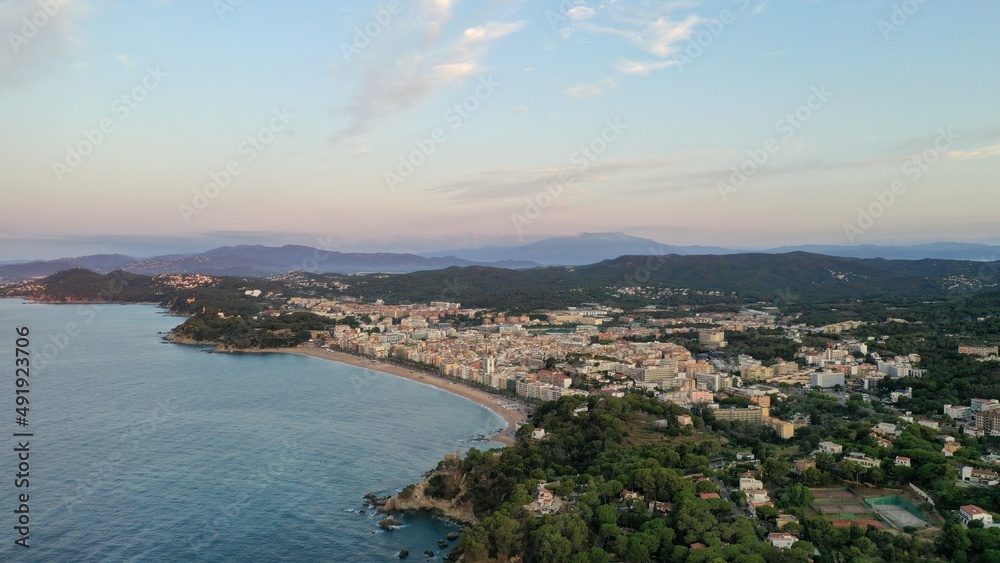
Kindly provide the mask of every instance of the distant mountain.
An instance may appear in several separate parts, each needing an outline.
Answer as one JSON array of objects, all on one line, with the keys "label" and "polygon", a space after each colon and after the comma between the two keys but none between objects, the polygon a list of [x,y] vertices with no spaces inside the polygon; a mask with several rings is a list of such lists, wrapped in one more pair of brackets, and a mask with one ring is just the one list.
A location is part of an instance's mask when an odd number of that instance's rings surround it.
[{"label": "distant mountain", "polygon": [[[524,260],[546,265],[584,265],[629,255],[723,255],[747,253],[751,251],[714,246],[683,246],[663,244],[651,239],[630,236],[622,233],[585,233],[577,236],[551,238],[520,246],[454,249],[424,253],[428,257],[452,256],[470,261],[487,262],[502,260]],[[876,258],[909,260],[936,259],[983,261],[1000,259],[1000,246],[945,242],[908,246],[848,245],[807,245],[785,246],[753,252],[776,254],[799,252],[849,258]]]},{"label": "distant mountain", "polygon": [[120,255],[100,255],[0,266],[0,280],[19,281],[39,278],[74,268],[82,268],[99,273],[107,273],[116,270],[145,275],[181,273],[193,273],[247,277],[261,277],[296,271],[350,274],[369,272],[388,273],[400,273],[460,266],[486,265],[514,269],[537,267],[536,263],[509,260],[492,263],[482,263],[451,257],[429,258],[412,254],[377,253],[372,254],[331,252],[304,246],[289,245],[280,247],[272,247],[257,245],[219,247],[200,254],[163,256],[141,259]]},{"label": "distant mountain", "polygon": [[909,260],[932,259],[987,261],[1000,260],[1000,246],[993,245],[943,242],[908,246],[888,246],[866,245],[848,246],[826,245],[810,245],[786,246],[765,250],[766,253],[780,254],[798,251],[841,257],[898,259]]},{"label": "distant mountain", "polygon": [[423,254],[429,257],[449,255],[468,260],[483,262],[510,260],[523,260],[545,265],[578,265],[591,264],[625,255],[663,255],[667,254],[690,255],[708,255],[733,254],[741,251],[711,246],[680,246],[666,245],[651,239],[630,236],[619,233],[586,233],[576,236],[551,238],[520,246],[508,247],[489,247],[440,251]]},{"label": "distant mountain", "polygon": [[118,254],[110,255],[95,255],[46,261],[39,261],[23,263],[18,263],[0,266],[0,279],[16,281],[44,277],[60,271],[76,268],[82,268],[98,272],[109,272],[117,269],[121,266],[135,260],[135,258]]}]

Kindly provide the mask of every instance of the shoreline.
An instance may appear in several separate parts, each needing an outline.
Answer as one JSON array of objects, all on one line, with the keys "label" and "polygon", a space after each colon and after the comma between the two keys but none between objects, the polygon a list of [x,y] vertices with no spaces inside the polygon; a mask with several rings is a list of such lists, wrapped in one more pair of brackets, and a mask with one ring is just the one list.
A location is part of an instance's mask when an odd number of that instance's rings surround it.
[{"label": "shoreline", "polygon": [[[494,412],[506,421],[507,425],[503,432],[490,436],[491,440],[510,446],[516,443],[514,435],[517,429],[517,423],[526,421],[527,417],[520,402],[487,392],[456,381],[393,364],[358,356],[337,350],[311,347],[312,348],[284,348],[254,351],[260,353],[279,353],[303,355],[325,360],[338,362],[358,367],[365,368],[429,385],[472,401]],[[497,404],[497,400],[518,404],[520,408],[513,410],[504,408]]]}]

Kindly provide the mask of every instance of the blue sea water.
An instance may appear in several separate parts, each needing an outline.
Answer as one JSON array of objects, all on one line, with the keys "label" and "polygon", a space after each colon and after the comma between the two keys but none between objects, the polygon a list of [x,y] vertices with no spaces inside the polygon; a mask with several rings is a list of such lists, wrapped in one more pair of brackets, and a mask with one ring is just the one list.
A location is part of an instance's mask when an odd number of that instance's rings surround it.
[{"label": "blue sea water", "polygon": [[[442,556],[435,543],[457,527],[427,515],[405,515],[403,527],[389,532],[378,528],[379,516],[359,513],[365,492],[392,493],[417,480],[448,452],[499,445],[471,442],[476,435],[490,435],[505,423],[499,416],[469,401],[423,384],[361,368],[297,355],[235,355],[207,353],[201,348],[164,343],[161,336],[183,320],[146,305],[43,305],[8,299],[0,301],[0,561],[392,561],[403,548],[419,561],[425,549]],[[17,426],[15,407],[15,327],[29,326],[31,362],[28,427]],[[18,440],[13,432],[30,431],[29,487],[15,488]],[[29,549],[15,545],[19,493],[29,493]]]}]

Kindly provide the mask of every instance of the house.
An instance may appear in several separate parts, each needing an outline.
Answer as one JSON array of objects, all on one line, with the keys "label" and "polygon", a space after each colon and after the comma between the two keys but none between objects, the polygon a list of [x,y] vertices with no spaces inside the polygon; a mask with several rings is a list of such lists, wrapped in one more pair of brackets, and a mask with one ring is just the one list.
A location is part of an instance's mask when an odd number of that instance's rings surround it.
[{"label": "house", "polygon": [[744,492],[749,491],[763,490],[764,486],[763,482],[754,478],[750,477],[741,477],[739,480],[739,490]]},{"label": "house", "polygon": [[944,444],[943,448],[941,453],[948,457],[952,457],[958,450],[962,448],[961,444],[955,441],[951,441]]},{"label": "house", "polygon": [[755,461],[755,455],[750,452],[740,452],[736,454],[736,461]]},{"label": "house", "polygon": [[717,493],[701,493],[697,496],[702,499],[704,500],[713,499],[721,499],[721,496]]},{"label": "house", "polygon": [[792,523],[799,523],[798,519],[793,515],[785,513],[779,513],[775,522],[776,526],[779,530],[787,524]]},{"label": "house", "polygon": [[976,469],[969,466],[963,466],[960,471],[960,479],[963,481],[981,485],[991,486],[1000,484],[1000,476],[996,472]]},{"label": "house", "polygon": [[693,421],[691,415],[678,415],[677,420],[678,424],[682,426],[693,426]]},{"label": "house", "polygon": [[784,549],[791,548],[792,546],[799,538],[794,535],[782,532],[780,533],[772,533],[767,536],[769,541],[775,548]]},{"label": "house", "polygon": [[911,467],[911,460],[909,457],[901,456],[897,456],[895,459],[895,465],[898,466]]},{"label": "house", "polygon": [[847,461],[852,461],[865,468],[869,468],[879,467],[880,461],[869,457],[859,452],[850,452],[845,459]]},{"label": "house", "polygon": [[829,441],[819,442],[819,448],[821,452],[826,453],[833,455],[840,455],[843,451],[843,446]]},{"label": "house", "polygon": [[892,447],[893,443],[892,441],[880,436],[876,436],[875,438],[877,446],[883,448],[887,449]]},{"label": "house", "polygon": [[872,431],[878,434],[886,435],[895,437],[899,435],[900,431],[896,424],[892,423],[879,423],[872,428]]},{"label": "house", "polygon": [[544,429],[542,428],[535,428],[532,433],[532,439],[538,440],[544,438],[546,434]]},{"label": "house", "polygon": [[546,507],[551,507],[554,502],[554,494],[550,491],[544,487],[540,487],[537,494],[537,501],[539,506]]},{"label": "house", "polygon": [[537,487],[535,498],[532,503],[525,507],[528,511],[534,513],[538,516],[551,513],[558,512],[561,503],[557,503],[557,499],[553,492],[547,488],[545,483],[540,482]]},{"label": "house", "polygon": [[665,514],[673,510],[674,504],[669,502],[653,501],[648,502],[649,512],[657,512]]},{"label": "house", "polygon": [[969,523],[975,520],[981,521],[985,527],[989,527],[993,525],[993,515],[976,505],[962,505],[958,511],[958,515],[964,525],[967,527]]},{"label": "house", "polygon": [[625,501],[643,501],[644,497],[640,493],[626,489],[623,489],[620,494],[620,498]]}]

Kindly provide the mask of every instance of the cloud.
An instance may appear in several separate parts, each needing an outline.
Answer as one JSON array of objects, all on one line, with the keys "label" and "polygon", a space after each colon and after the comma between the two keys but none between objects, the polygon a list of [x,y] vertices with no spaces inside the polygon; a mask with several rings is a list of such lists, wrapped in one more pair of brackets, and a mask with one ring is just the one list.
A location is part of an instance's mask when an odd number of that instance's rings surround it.
[{"label": "cloud", "polygon": [[518,169],[505,168],[474,174],[463,180],[446,184],[426,191],[444,195],[457,202],[470,202],[491,201],[516,198],[535,193],[546,183],[552,181],[562,173],[568,172],[571,176],[574,189],[580,190],[582,185],[595,182],[602,182],[629,175],[676,166],[688,161],[693,157],[685,156],[661,157],[608,160],[592,164],[583,170],[571,165],[560,167],[537,167]]},{"label": "cloud", "polygon": [[427,40],[431,42],[435,41],[441,33],[443,27],[451,18],[454,3],[450,0],[422,0],[420,10],[420,17],[425,23]]},{"label": "cloud", "polygon": [[131,58],[124,54],[117,54],[112,57],[126,67],[130,67],[134,65],[134,60],[133,62]]},{"label": "cloud", "polygon": [[0,40],[6,43],[0,50],[0,88],[15,86],[31,79],[32,75],[47,71],[50,63],[71,54],[80,44],[80,23],[89,11],[89,4],[82,0],[65,0],[42,3],[32,0],[10,0],[0,3]]},{"label": "cloud", "polygon": [[656,70],[660,70],[678,63],[676,60],[671,60],[659,62],[641,62],[628,59],[623,59],[615,66],[619,72],[626,75],[635,75],[644,76]]},{"label": "cloud", "polygon": [[571,25],[556,31],[564,40],[574,35],[599,35],[616,37],[647,56],[651,55],[664,60],[642,61],[629,57],[619,59],[615,66],[615,74],[599,83],[574,84],[563,90],[566,95],[576,98],[598,95],[616,84],[615,76],[644,76],[677,64],[677,60],[672,58],[693,35],[697,26],[707,20],[693,14],[681,18],[673,17],[672,12],[678,9],[691,9],[697,2],[680,1],[657,3],[635,3],[613,2],[600,5],[598,9],[579,6],[566,10],[565,15]]},{"label": "cloud", "polygon": [[654,55],[661,57],[667,57],[679,51],[678,44],[690,38],[696,25],[702,21],[698,16],[692,15],[682,21],[673,21],[664,17],[659,18],[640,31],[627,34],[626,37],[636,46]]},{"label": "cloud", "polygon": [[517,114],[524,113],[528,111],[530,109],[525,105],[519,105],[514,108],[513,107],[512,113]]},{"label": "cloud", "polygon": [[949,151],[946,155],[948,159],[965,160],[969,160],[987,158],[998,156],[1000,156],[1000,144],[995,144],[974,149],[966,150],[959,150]]},{"label": "cloud", "polygon": [[483,26],[466,29],[462,36],[462,41],[466,44],[493,41],[519,31],[525,26],[526,22],[521,21],[507,23],[491,22]]},{"label": "cloud", "polygon": [[595,9],[584,6],[579,6],[572,8],[566,12],[567,17],[572,21],[582,21],[592,18],[596,13]]},{"label": "cloud", "polygon": [[420,5],[420,14],[416,17],[423,37],[396,37],[395,44],[380,43],[364,53],[358,63],[366,65],[361,72],[362,81],[345,110],[348,117],[348,124],[330,140],[335,144],[368,133],[380,121],[417,106],[438,90],[458,83],[470,77],[484,72],[482,61],[493,43],[521,30],[527,23],[523,21],[490,21],[464,29],[458,36],[449,42],[443,39],[443,25],[450,20],[454,4],[451,0],[424,0]]},{"label": "cloud", "polygon": [[565,94],[573,98],[581,98],[599,95],[608,89],[614,88],[617,84],[617,80],[612,77],[596,83],[583,83],[572,85],[564,90]]}]

